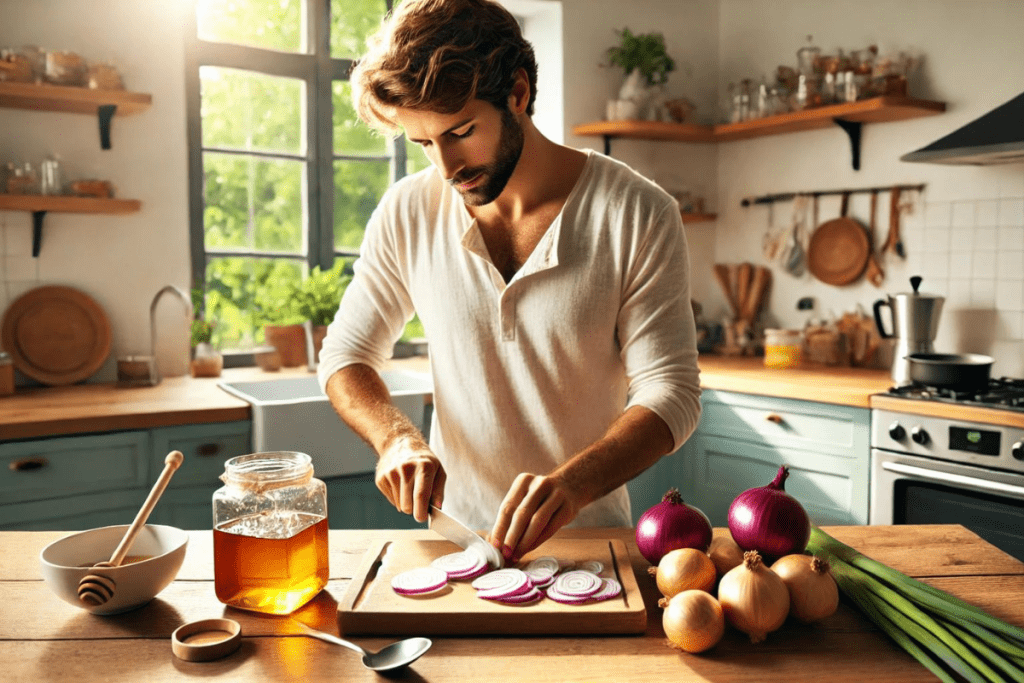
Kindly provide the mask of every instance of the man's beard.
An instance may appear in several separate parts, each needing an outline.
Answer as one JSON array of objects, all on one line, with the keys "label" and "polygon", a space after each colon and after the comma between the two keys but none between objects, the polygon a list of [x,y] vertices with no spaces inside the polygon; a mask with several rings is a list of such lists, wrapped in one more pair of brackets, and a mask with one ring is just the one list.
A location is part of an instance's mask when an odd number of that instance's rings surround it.
[{"label": "man's beard", "polygon": [[[497,155],[494,161],[486,165],[464,170],[451,179],[452,184],[460,194],[468,206],[481,206],[491,203],[502,193],[517,165],[524,146],[524,135],[522,127],[510,110],[504,108],[501,112],[502,127]],[[459,190],[458,185],[471,181],[482,174],[482,182],[469,190]]]}]

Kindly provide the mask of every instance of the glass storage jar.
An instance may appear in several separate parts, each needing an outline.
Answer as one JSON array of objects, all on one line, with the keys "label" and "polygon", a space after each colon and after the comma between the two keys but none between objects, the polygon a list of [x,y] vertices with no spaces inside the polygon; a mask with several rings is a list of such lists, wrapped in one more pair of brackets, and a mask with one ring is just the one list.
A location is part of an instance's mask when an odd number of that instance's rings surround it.
[{"label": "glass storage jar", "polygon": [[213,523],[215,592],[221,602],[238,608],[274,614],[288,614],[305,604],[325,586],[329,577],[327,495],[325,484],[314,476],[311,458],[307,454],[295,452],[267,452],[240,456],[226,460],[224,473],[220,478],[226,484],[213,494]]}]

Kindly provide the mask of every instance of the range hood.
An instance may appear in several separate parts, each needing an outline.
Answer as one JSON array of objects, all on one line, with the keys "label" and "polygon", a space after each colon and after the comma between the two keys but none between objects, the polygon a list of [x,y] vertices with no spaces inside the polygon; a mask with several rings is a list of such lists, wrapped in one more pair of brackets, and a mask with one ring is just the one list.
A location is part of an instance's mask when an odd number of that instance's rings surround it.
[{"label": "range hood", "polygon": [[901,157],[901,161],[963,165],[989,165],[1024,162],[1024,92],[1008,102],[929,145]]}]

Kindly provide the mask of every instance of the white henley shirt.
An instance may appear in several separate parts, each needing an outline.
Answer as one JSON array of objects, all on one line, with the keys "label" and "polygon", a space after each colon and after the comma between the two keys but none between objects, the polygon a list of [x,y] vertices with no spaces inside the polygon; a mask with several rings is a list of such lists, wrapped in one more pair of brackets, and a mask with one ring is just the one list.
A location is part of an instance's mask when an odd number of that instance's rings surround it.
[{"label": "white henley shirt", "polygon": [[[678,207],[672,197],[622,163],[586,149],[588,160],[566,203],[523,266],[507,284],[492,261],[476,222],[457,193],[432,167],[392,185],[370,219],[354,274],[324,342],[317,374],[322,388],[338,369],[361,362],[380,372],[406,322],[417,312],[426,332],[434,393],[430,446],[448,473],[443,508],[475,529],[490,529],[509,486],[520,472],[546,474],[601,437],[626,408],[642,404],[667,422],[678,448],[694,431],[701,412],[695,329],[691,306],[686,240]],[[580,510],[574,526],[631,526],[629,497],[624,486]]]}]

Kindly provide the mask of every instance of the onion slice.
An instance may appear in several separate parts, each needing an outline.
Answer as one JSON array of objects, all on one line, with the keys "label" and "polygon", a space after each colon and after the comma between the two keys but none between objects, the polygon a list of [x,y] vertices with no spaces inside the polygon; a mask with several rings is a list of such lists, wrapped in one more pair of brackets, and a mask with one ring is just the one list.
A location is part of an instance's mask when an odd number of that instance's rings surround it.
[{"label": "onion slice", "polygon": [[561,574],[556,578],[552,588],[558,593],[571,598],[586,598],[598,592],[602,586],[602,579],[594,574],[583,570],[572,570]]},{"label": "onion slice", "polygon": [[508,595],[501,597],[490,597],[484,594],[484,590],[477,593],[478,597],[496,602],[511,604],[523,604],[533,602],[542,598],[544,594],[538,589],[534,587],[530,587],[524,592],[513,595]]},{"label": "onion slice", "polygon": [[445,571],[449,579],[462,579],[479,576],[482,570],[487,568],[486,559],[479,553],[474,550],[465,550],[438,557],[431,562],[430,566]]},{"label": "onion slice", "polygon": [[595,601],[600,601],[614,598],[621,594],[622,586],[617,580],[604,577],[601,589],[596,593],[588,598]]},{"label": "onion slice", "polygon": [[419,567],[398,574],[392,578],[391,584],[394,592],[404,595],[419,595],[436,591],[442,588],[447,584],[448,578],[446,572],[435,567]]},{"label": "onion slice", "polygon": [[591,560],[580,563],[578,567],[579,570],[588,571],[596,575],[600,574],[603,570],[604,566],[602,562],[595,560]]}]

